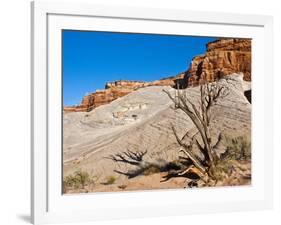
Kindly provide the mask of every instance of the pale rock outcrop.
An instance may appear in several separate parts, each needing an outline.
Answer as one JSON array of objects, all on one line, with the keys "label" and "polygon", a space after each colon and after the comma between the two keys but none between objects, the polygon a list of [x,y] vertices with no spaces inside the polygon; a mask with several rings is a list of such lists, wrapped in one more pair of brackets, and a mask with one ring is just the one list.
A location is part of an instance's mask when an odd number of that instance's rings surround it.
[{"label": "pale rock outcrop", "polygon": [[95,108],[102,105],[107,104],[134,91],[144,87],[153,86],[175,86],[176,82],[184,77],[184,73],[181,73],[176,76],[150,82],[134,81],[129,81],[123,80],[111,82],[106,82],[105,89],[101,90],[97,90],[89,95],[84,96],[81,102],[78,106],[64,106],[64,112],[83,112],[90,111]]},{"label": "pale rock outcrop", "polygon": [[[169,161],[170,162],[179,158],[179,147],[171,128],[172,123],[181,138],[188,131],[191,135],[196,133],[196,129],[191,121],[182,111],[174,110],[172,101],[168,98],[167,94],[162,91],[164,88],[172,93],[176,90],[168,86],[150,86],[141,88],[105,105],[95,108],[89,112],[64,113],[63,118],[63,164],[64,176],[74,173],[78,168],[88,172],[99,178],[98,182],[102,182],[109,176],[116,176],[116,185],[122,185],[124,181],[128,181],[128,177],[115,171],[123,172],[134,171],[136,168],[132,165],[124,163],[115,163],[106,157],[129,150],[133,152],[143,151],[147,151],[143,158],[144,162],[155,162],[160,163]],[[223,85],[229,89],[229,94],[214,107],[211,112],[213,116],[211,121],[212,133],[220,132],[231,137],[240,136],[251,136],[251,105],[244,95],[243,74],[233,74],[228,77],[232,78],[219,81]],[[199,102],[200,94],[199,87],[191,87],[185,90],[189,98],[195,103]]]}]

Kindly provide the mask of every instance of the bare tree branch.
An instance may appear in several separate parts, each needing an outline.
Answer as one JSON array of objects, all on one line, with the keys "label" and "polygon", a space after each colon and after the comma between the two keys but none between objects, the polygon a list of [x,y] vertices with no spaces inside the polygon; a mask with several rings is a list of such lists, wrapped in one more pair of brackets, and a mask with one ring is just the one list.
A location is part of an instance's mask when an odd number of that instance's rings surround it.
[{"label": "bare tree branch", "polygon": [[174,134],[179,145],[183,147],[184,148],[180,150],[185,153],[193,162],[197,168],[201,170],[200,171],[204,173],[205,171],[206,173],[206,170],[199,160],[196,157],[192,152],[191,150],[190,152],[190,146],[187,145],[182,142],[181,138],[179,138],[174,127],[172,125],[172,129],[174,133]]},{"label": "bare tree branch", "polygon": [[[178,143],[183,149],[181,150],[187,157],[191,159],[195,167],[202,172],[207,172],[211,178],[213,175],[209,174],[210,168],[214,167],[217,159],[214,149],[216,149],[220,143],[222,138],[222,134],[219,134],[218,139],[215,145],[212,145],[212,141],[210,131],[210,127],[211,115],[210,113],[212,106],[216,104],[219,99],[223,98],[229,94],[229,89],[222,85],[217,82],[209,83],[205,83],[200,85],[200,100],[198,106],[193,103],[189,98],[186,91],[181,90],[176,90],[175,97],[173,97],[169,91],[163,90],[175,104],[175,108],[183,111],[191,120],[197,129],[200,135],[203,142],[202,146],[195,137],[196,136],[190,137],[191,141],[189,145],[185,144],[182,139],[189,134],[188,131],[181,139],[177,134],[175,129],[172,125],[172,129]],[[199,160],[196,156],[192,151],[192,147],[195,143],[200,151],[204,156],[204,161]],[[203,166],[204,164],[207,168]]]},{"label": "bare tree branch", "polygon": [[217,142],[214,144],[213,148],[216,149],[218,147],[222,140],[222,134],[220,131]]}]

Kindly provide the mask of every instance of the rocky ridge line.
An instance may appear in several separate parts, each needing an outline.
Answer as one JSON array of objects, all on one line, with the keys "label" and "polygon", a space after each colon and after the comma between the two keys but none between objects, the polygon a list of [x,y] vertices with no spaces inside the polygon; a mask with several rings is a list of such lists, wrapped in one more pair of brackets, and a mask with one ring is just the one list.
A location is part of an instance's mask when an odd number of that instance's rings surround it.
[{"label": "rocky ridge line", "polygon": [[76,106],[68,106],[64,107],[64,112],[83,112],[90,111],[95,108],[102,105],[110,103],[114,100],[124,96],[140,88],[151,86],[174,86],[177,80],[182,80],[185,74],[181,73],[173,77],[170,77],[150,82],[136,81],[131,81],[123,80],[111,82],[106,83],[105,89],[101,90],[96,90],[96,92],[90,94],[83,97],[80,105]]},{"label": "rocky ridge line", "polygon": [[107,104],[140,88],[151,86],[167,86],[183,88],[197,86],[202,80],[213,81],[230,74],[243,72],[245,81],[251,81],[251,39],[223,38],[206,44],[207,50],[205,54],[194,57],[191,62],[188,70],[175,76],[158,80],[152,82],[132,81],[121,80],[107,83],[104,90],[98,90],[95,92],[88,95],[84,96],[80,104],[76,106],[64,106],[64,112],[83,112],[90,111],[99,106]]}]

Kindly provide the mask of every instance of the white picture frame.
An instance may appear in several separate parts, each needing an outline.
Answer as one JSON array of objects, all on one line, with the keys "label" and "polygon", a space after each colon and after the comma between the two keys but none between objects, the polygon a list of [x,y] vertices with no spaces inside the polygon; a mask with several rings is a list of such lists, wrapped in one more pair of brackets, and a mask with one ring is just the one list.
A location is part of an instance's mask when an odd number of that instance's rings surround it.
[{"label": "white picture frame", "polygon": [[[34,224],[67,222],[124,218],[185,215],[191,213],[204,213],[264,209],[272,208],[273,202],[273,139],[273,102],[272,27],[272,17],[268,16],[202,12],[192,12],[181,10],[172,10],[124,7],[119,7],[85,4],[36,1],[32,3],[32,125],[32,159],[32,177],[31,217]],[[253,153],[253,183],[250,187],[210,188],[185,190],[140,191],[136,192],[84,194],[66,196],[61,194],[61,153],[55,150],[60,149],[61,111],[61,80],[60,76],[61,66],[60,57],[61,41],[60,32],[63,29],[96,30],[180,34],[253,38],[253,51],[252,64],[254,77],[253,82],[253,124],[252,129]]]}]

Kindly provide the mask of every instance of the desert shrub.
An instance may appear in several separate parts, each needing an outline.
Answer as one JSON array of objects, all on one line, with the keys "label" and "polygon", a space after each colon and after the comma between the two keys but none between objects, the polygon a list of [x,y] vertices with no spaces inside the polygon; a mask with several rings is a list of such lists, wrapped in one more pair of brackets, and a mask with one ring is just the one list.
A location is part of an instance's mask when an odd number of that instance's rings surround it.
[{"label": "desert shrub", "polygon": [[117,187],[123,190],[128,186],[123,184],[121,185],[120,185]]},{"label": "desert shrub", "polygon": [[251,158],[251,144],[250,139],[244,136],[238,136],[240,137],[232,138],[227,137],[226,140],[227,147],[225,152],[221,155],[221,160],[250,160]]},{"label": "desert shrub", "polygon": [[222,155],[221,153],[220,158],[217,162],[215,167],[211,168],[213,176],[215,177],[217,181],[220,180],[224,180],[239,163],[239,161],[247,161],[251,160],[251,144],[250,139],[244,136],[240,136],[238,137],[233,138],[227,137],[225,137],[226,147],[227,145],[226,150]]},{"label": "desert shrub", "polygon": [[148,165],[143,169],[143,170],[142,174],[146,176],[157,173],[158,173],[162,170],[159,168],[159,166],[152,164]]},{"label": "desert shrub", "polygon": [[164,161],[162,162],[160,161],[152,163],[146,163],[145,166],[142,167],[142,174],[146,176],[149,175],[162,172],[176,171],[184,168],[184,165],[178,160],[174,160],[170,162]]},{"label": "desert shrub", "polygon": [[86,184],[87,184],[93,181],[92,180],[88,172],[80,170],[77,170],[77,171],[73,173],[75,174],[71,174],[65,177],[63,183],[65,188],[84,188]]},{"label": "desert shrub", "polygon": [[78,183],[77,179],[72,175],[69,175],[65,177],[63,183],[65,188],[66,187],[75,187],[75,188],[79,186]]},{"label": "desert shrub", "polygon": [[233,165],[235,160],[230,159],[228,158],[224,158],[226,159],[220,160],[218,161],[215,167],[212,168],[212,173],[216,180],[224,180],[226,175],[230,173],[232,171]]},{"label": "desert shrub", "polygon": [[116,180],[116,177],[112,175],[110,176],[109,176],[106,178],[106,182],[103,184],[109,185],[114,184]]},{"label": "desert shrub", "polygon": [[75,172],[75,176],[81,184],[83,188],[85,185],[85,184],[89,182],[90,181],[90,177],[88,173],[86,172],[84,172],[80,170]]}]

